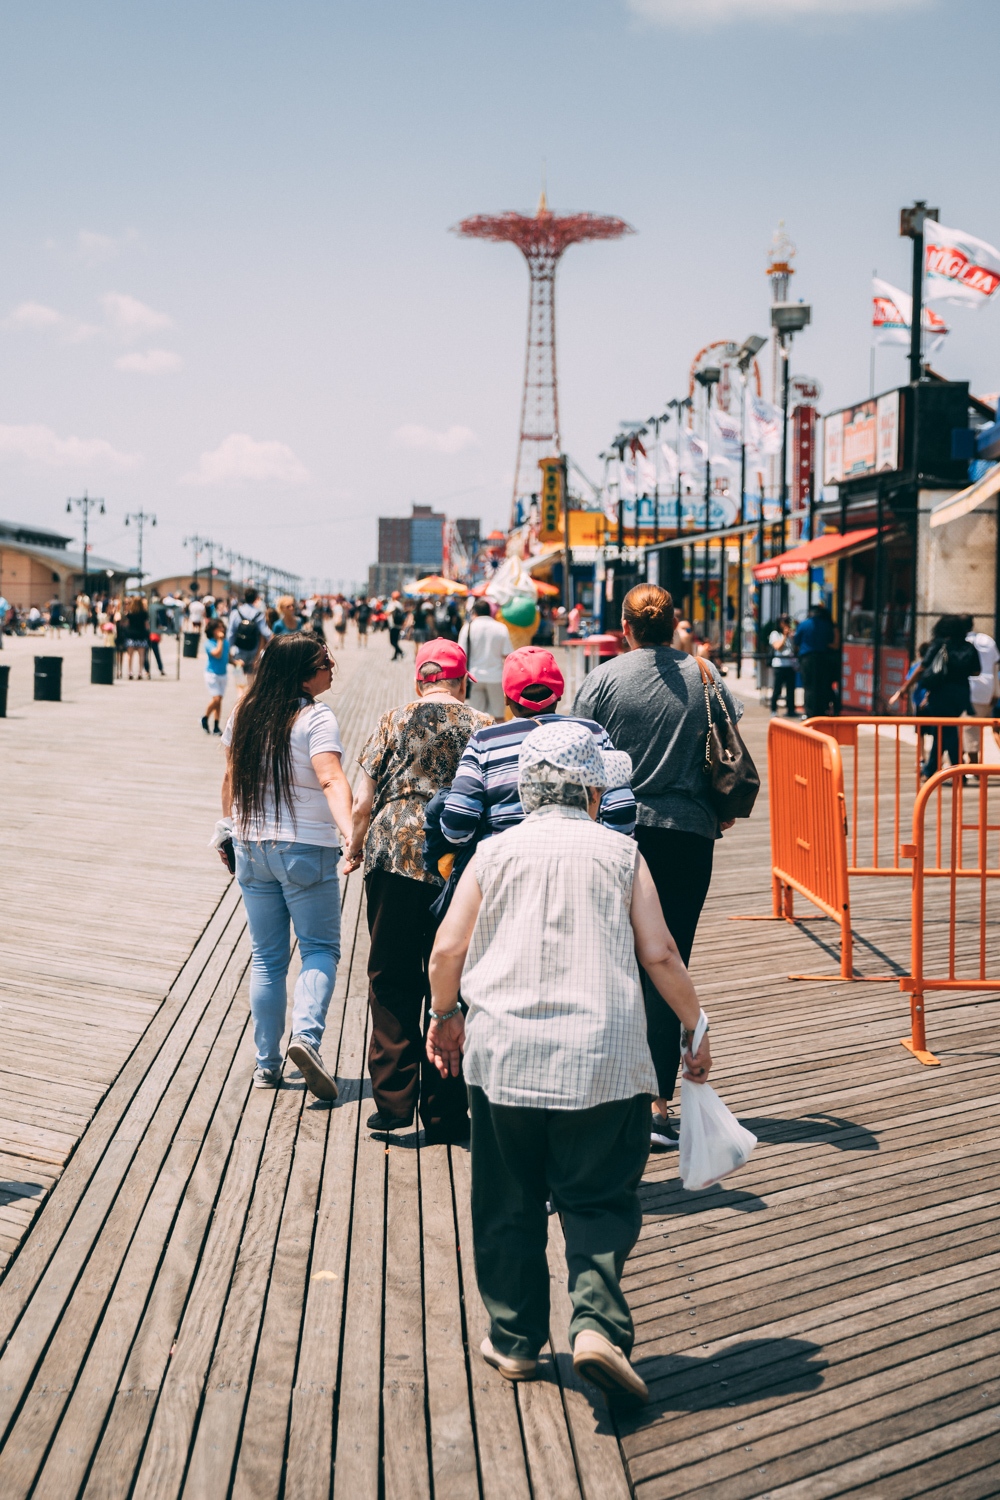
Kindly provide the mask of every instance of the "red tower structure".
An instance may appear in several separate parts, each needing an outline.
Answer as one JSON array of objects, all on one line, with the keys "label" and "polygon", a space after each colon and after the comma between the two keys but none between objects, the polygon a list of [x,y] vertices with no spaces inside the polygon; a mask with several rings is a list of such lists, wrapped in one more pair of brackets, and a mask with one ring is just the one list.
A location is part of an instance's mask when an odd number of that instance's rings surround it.
[{"label": "red tower structure", "polygon": [[453,230],[460,235],[513,244],[523,253],[529,269],[530,289],[526,358],[513,501],[537,491],[539,484],[538,460],[561,452],[555,336],[555,276],[561,256],[571,244],[592,240],[611,240],[635,231],[621,219],[589,213],[558,216],[550,211],[543,190],[535,216],[509,212],[494,216],[478,215],[461,221]]}]

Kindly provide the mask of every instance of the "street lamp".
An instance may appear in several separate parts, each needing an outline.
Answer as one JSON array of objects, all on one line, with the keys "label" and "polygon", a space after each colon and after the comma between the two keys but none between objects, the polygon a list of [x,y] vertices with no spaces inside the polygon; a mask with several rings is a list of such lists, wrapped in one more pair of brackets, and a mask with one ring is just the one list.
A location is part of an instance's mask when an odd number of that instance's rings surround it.
[{"label": "street lamp", "polygon": [[653,540],[654,546],[659,540],[659,476],[660,458],[659,439],[660,427],[670,421],[670,414],[668,410],[658,416],[654,415],[648,418],[646,424],[647,428],[652,428],[656,447],[654,459],[654,499]]},{"label": "street lamp", "polygon": [[[737,677],[741,675],[743,643],[744,546],[746,465],[746,391],[750,367],[757,355],[767,342],[764,336],[751,335],[746,338],[737,353],[736,362],[742,376],[741,401],[741,442],[738,559],[738,587],[736,621],[734,635],[737,669]],[[764,508],[761,502],[761,515]]]},{"label": "street lamp", "polygon": [[[782,432],[780,498],[780,538],[779,555],[785,551],[787,540],[788,487],[787,458],[790,346],[794,334],[803,330],[811,321],[811,307],[805,303],[780,302],[772,304],[771,315],[772,326],[778,335],[780,355],[782,363]],[[785,602],[784,593],[786,585],[782,581],[781,590],[781,607]]]},{"label": "street lamp", "polygon": [[706,643],[709,639],[710,629],[709,580],[709,547],[707,535],[711,528],[711,469],[710,456],[711,434],[710,428],[712,395],[713,388],[721,380],[721,369],[716,366],[708,366],[696,372],[695,378],[705,391],[706,403],[705,450],[705,511],[704,528],[706,535],[703,546],[703,615]]},{"label": "street lamp", "polygon": [[89,528],[89,514],[92,509],[98,508],[101,515],[105,514],[105,504],[102,498],[89,497],[85,491],[83,498],[68,498],[66,505],[66,513],[71,513],[74,506],[80,507],[83,519],[83,555],[82,578],[82,593],[88,595],[89,563],[89,546],[88,542]]},{"label": "street lamp", "polygon": [[138,537],[138,567],[139,589],[142,590],[143,574],[143,537],[144,527],[147,522],[154,527],[158,524],[155,514],[147,513],[141,510],[139,512],[125,514],[125,525],[128,526],[134,521],[137,527]]}]

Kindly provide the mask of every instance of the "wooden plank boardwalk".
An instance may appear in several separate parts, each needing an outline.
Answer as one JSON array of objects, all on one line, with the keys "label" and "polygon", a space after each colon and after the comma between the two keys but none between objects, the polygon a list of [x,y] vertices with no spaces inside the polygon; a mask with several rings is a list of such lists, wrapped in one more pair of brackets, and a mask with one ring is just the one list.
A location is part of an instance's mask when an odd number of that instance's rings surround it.
[{"label": "wooden plank boardwalk", "polygon": [[[731,923],[730,916],[769,910],[767,826],[763,812],[723,841],[692,968],[713,1023],[719,1091],[762,1140],[741,1175],[702,1195],[682,1193],[673,1158],[652,1157],[644,1186],[644,1229],[625,1276],[639,1331],[636,1358],[653,1391],[649,1409],[622,1420],[573,1380],[566,1339],[567,1300],[557,1222],[552,1220],[553,1346],[538,1384],[512,1389],[482,1363],[477,1350],[486,1325],[471,1266],[467,1152],[425,1145],[415,1131],[390,1148],[365,1133],[366,934],[360,881],[345,882],[343,955],[325,1045],[343,1090],[334,1109],[310,1100],[294,1071],[277,1094],[251,1091],[246,997],[247,937],[235,886],[203,905],[202,925],[0,1283],[0,1496],[51,1497],[407,1497],[742,1497],[985,1496],[1000,1493],[996,1208],[1000,1187],[996,1125],[997,996],[932,995],[928,1031],[944,1067],[923,1070],[897,1044],[906,1029],[906,999],[890,984],[789,984],[787,973],[836,965],[824,924]],[[391,668],[383,641],[346,654],[337,710],[352,752],[381,708],[405,695],[409,667]],[[858,896],[858,925],[878,942],[906,899],[903,881]],[[752,706],[746,716],[754,748],[762,747],[766,717]],[[68,1012],[77,1001],[70,975],[63,994]]]}]

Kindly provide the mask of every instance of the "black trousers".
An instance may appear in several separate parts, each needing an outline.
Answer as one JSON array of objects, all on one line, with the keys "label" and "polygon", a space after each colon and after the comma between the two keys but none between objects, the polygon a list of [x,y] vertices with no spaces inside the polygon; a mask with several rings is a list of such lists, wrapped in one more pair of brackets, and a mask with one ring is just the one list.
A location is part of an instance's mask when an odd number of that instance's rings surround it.
[{"label": "black trousers", "polygon": [[393,660],[400,659],[403,657],[403,653],[400,649],[399,644],[401,633],[401,627],[394,626],[390,625],[388,631],[390,644],[393,646]]},{"label": "black trousers", "polygon": [[804,709],[807,717],[827,715],[831,706],[831,687],[833,679],[831,656],[830,651],[811,651],[800,657],[800,667],[804,688]]},{"label": "black trousers", "polygon": [[376,868],[366,876],[367,918],[371,941],[368,968],[372,1028],[369,1049],[369,1068],[376,1107],[398,1118],[412,1115],[420,1093],[420,1116],[427,1132],[464,1132],[467,1120],[467,1093],[464,1077],[443,1079],[426,1058],[424,1043],[426,1024],[424,1012],[429,996],[427,965],[437,925],[428,909],[441,891],[438,886]]},{"label": "black trousers", "polygon": [[[665,920],[686,966],[689,962],[698,922],[710,885],[714,853],[714,840],[689,832],[636,825],[636,841],[653,877]],[[647,1024],[647,1038],[657,1078],[659,1097],[673,1099],[680,1061],[680,1022],[643,972],[643,991]]]},{"label": "black trousers", "polygon": [[795,716],[795,691],[797,672],[797,667],[773,667],[773,685],[771,701],[771,713],[777,713],[783,692],[785,696],[786,715]]}]

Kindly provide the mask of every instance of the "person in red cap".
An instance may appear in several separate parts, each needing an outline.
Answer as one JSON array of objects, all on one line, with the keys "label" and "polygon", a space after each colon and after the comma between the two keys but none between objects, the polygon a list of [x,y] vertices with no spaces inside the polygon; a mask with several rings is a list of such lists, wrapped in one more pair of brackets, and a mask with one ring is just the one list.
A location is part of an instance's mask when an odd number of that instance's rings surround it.
[{"label": "person in red cap", "polygon": [[[564,678],[552,652],[537,646],[526,646],[509,654],[504,664],[502,681],[504,696],[514,718],[477,731],[468,742],[442,810],[439,827],[445,840],[457,849],[470,848],[477,837],[485,837],[518,824],[524,816],[518,792],[518,756],[521,743],[539,725],[571,722],[556,712],[564,690]],[[635,799],[629,786],[608,790],[602,798],[598,818],[604,826],[630,837],[637,817]],[[615,748],[604,727],[589,719],[575,719],[591,731],[601,751]]]},{"label": "person in red cap", "polygon": [[465,1140],[469,1131],[465,1085],[463,1079],[442,1079],[423,1055],[424,1005],[428,998],[427,963],[436,927],[429,910],[443,886],[440,876],[426,868],[423,856],[425,808],[429,800],[452,781],[469,737],[494,721],[466,704],[468,674],[466,654],[456,642],[438,638],[421,644],[416,656],[416,698],[384,714],[359,755],[360,773],[354,793],[352,834],[343,869],[349,874],[363,862],[371,943],[368,970],[372,1027],[368,1061],[376,1109],[366,1121],[370,1131],[391,1132],[411,1126],[420,1092],[420,1114],[427,1143]]}]

